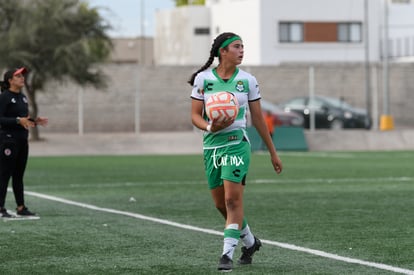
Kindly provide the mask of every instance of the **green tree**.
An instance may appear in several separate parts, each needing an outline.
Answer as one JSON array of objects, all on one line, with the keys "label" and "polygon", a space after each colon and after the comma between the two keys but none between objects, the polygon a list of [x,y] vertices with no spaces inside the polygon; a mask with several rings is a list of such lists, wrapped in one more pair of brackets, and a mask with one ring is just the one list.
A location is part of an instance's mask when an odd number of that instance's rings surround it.
[{"label": "green tree", "polygon": [[192,5],[205,5],[205,0],[175,0],[176,4],[177,7],[181,6]]},{"label": "green tree", "polygon": [[[30,70],[26,78],[26,89],[29,100],[31,117],[37,117],[38,111],[35,94],[43,89],[48,80],[56,80],[61,81],[70,80],[82,86],[91,85],[98,88],[106,85],[104,75],[97,65],[108,58],[113,45],[106,32],[111,28],[110,24],[101,18],[97,9],[89,8],[88,4],[78,0],[0,0],[0,68],[7,68],[25,66]],[[34,128],[31,133],[33,141],[39,139],[38,128]]]}]

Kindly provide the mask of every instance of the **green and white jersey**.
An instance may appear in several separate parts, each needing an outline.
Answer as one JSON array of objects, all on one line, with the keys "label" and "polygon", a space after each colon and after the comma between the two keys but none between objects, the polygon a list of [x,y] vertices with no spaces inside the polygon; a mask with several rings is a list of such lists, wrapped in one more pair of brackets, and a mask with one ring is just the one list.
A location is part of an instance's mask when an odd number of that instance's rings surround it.
[{"label": "green and white jersey", "polygon": [[[221,79],[215,69],[208,69],[197,74],[192,91],[191,98],[206,102],[211,95],[218,92],[225,91],[233,93],[237,98],[239,105],[239,110],[237,118],[232,125],[220,131],[213,133],[204,133],[204,149],[210,149],[240,143],[243,137],[247,137],[246,131],[248,102],[258,100],[261,98],[258,84],[256,78],[252,75],[238,68],[230,79],[226,80]],[[204,118],[208,121],[208,117],[204,114]]]}]

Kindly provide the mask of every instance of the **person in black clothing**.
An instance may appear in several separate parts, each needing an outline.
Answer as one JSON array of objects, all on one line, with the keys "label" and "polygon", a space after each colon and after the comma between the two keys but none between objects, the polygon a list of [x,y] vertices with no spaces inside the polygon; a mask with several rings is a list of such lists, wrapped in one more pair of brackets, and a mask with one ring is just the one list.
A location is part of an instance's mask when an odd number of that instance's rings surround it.
[{"label": "person in black clothing", "polygon": [[0,217],[12,217],[5,208],[5,205],[8,183],[12,177],[12,186],[16,204],[17,204],[16,213],[22,216],[31,216],[36,214],[29,211],[24,202],[24,188],[23,179],[28,157],[28,144],[29,128],[38,125],[46,126],[49,120],[44,117],[39,117],[35,119],[30,118],[29,114],[27,97],[21,91],[25,84],[24,74],[28,71],[24,68],[19,68],[6,71],[4,75],[4,79],[0,84],[1,88],[0,101]]}]

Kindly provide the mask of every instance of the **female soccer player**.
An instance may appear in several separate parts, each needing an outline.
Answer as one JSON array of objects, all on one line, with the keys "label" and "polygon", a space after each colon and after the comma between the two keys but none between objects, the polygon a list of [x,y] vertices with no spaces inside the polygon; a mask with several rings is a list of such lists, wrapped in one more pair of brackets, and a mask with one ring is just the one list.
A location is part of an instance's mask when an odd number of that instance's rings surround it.
[{"label": "female soccer player", "polygon": [[7,191],[8,182],[12,177],[12,185],[16,203],[17,204],[16,213],[22,216],[31,216],[36,214],[29,211],[24,202],[24,190],[23,177],[25,170],[28,157],[28,129],[37,125],[45,126],[48,122],[48,118],[40,117],[34,120],[29,117],[28,102],[26,96],[20,91],[24,86],[24,79],[25,68],[20,68],[7,71],[4,75],[4,81],[0,82],[1,86],[0,103],[0,217],[8,218],[12,217],[5,208],[5,202]]},{"label": "female soccer player", "polygon": [[[266,145],[270,154],[271,162],[277,174],[282,172],[282,163],[278,156],[264,120],[260,103],[261,98],[257,81],[255,77],[237,67],[242,61],[244,52],[242,39],[237,34],[225,32],[215,38],[210,51],[210,56],[206,64],[193,74],[188,82],[193,87],[191,95],[192,101],[191,116],[193,125],[205,131],[203,139],[204,160],[205,172],[208,179],[208,184],[216,207],[225,218],[224,241],[222,256],[219,261],[218,269],[222,271],[231,271],[233,267],[233,254],[240,238],[243,243],[242,254],[237,263],[242,264],[251,264],[253,255],[261,246],[260,240],[253,235],[244,216],[243,203],[243,194],[250,161],[251,148],[246,131],[246,118],[247,108],[250,109],[252,122]],[[233,93],[237,98],[239,105],[239,112],[236,119],[220,121],[216,120],[210,121],[204,113],[204,104],[212,94],[221,91],[227,91]],[[209,69],[216,56],[220,62],[216,68]]]}]

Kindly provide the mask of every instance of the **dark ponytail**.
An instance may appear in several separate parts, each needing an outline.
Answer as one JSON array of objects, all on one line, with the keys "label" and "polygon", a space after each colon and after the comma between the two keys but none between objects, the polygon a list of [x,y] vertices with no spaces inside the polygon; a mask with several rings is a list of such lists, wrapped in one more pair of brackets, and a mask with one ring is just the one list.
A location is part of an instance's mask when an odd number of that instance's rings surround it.
[{"label": "dark ponytail", "polygon": [[219,57],[219,51],[220,47],[223,43],[223,42],[232,37],[237,36],[236,34],[230,32],[226,32],[219,35],[215,38],[211,47],[210,54],[210,55],[207,61],[201,68],[191,75],[191,76],[187,83],[188,83],[192,86],[194,85],[194,81],[197,74],[205,70],[210,67],[210,66],[213,62],[215,57]]},{"label": "dark ponytail", "polygon": [[0,86],[1,92],[3,92],[9,89],[10,87],[10,85],[8,81],[0,81]]}]

